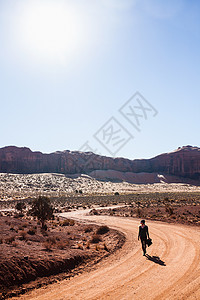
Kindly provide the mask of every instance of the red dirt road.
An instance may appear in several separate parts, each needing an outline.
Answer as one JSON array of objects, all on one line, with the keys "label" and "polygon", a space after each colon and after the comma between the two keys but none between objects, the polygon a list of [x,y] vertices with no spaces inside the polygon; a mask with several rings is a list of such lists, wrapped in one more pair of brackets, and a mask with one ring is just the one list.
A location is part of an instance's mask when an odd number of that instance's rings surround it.
[{"label": "red dirt road", "polygon": [[80,213],[76,215],[77,218],[106,224],[111,227],[122,231],[126,236],[127,240],[124,246],[114,254],[98,264],[96,268],[90,272],[81,274],[69,280],[65,280],[46,287],[30,292],[30,293],[14,299],[35,299],[39,300],[90,299],[135,299],[160,299],[200,299],[200,229],[195,227],[191,227],[180,225],[176,225],[158,222],[148,222],[150,235],[153,240],[153,245],[147,251],[149,258],[143,257],[140,243],[137,239],[137,234],[139,221],[135,220],[105,216],[85,216]]}]

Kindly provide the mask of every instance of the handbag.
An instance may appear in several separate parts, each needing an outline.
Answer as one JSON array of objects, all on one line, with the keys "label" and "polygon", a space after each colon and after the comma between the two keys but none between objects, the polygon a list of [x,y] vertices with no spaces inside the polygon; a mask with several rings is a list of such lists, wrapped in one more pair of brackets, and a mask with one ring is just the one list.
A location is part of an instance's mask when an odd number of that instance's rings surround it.
[{"label": "handbag", "polygon": [[152,239],[148,238],[150,239],[147,239],[147,243],[148,247],[152,245]]}]

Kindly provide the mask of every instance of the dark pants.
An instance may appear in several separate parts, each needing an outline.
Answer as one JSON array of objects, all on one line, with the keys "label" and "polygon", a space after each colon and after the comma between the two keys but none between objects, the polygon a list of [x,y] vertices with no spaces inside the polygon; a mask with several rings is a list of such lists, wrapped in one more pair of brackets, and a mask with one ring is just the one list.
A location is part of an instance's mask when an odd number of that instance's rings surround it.
[{"label": "dark pants", "polygon": [[145,239],[141,239],[142,249],[144,253],[145,254],[146,254],[146,250],[147,240],[145,237]]}]

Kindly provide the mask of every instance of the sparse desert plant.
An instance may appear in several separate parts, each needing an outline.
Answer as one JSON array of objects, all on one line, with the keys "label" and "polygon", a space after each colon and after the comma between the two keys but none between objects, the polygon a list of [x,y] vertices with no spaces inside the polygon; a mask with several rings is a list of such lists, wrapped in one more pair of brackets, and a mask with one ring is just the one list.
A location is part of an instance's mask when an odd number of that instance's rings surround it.
[{"label": "sparse desert plant", "polygon": [[37,217],[40,222],[41,220],[42,226],[43,229],[44,227],[46,219],[47,220],[49,220],[53,218],[53,208],[48,197],[40,196],[39,198],[33,201],[31,207],[30,214]]},{"label": "sparse desert plant", "polygon": [[138,207],[136,210],[136,216],[140,218],[142,215],[142,210]]},{"label": "sparse desert plant", "polygon": [[104,242],[103,247],[104,245],[104,250],[109,252],[109,251],[106,244]]},{"label": "sparse desert plant", "polygon": [[26,206],[24,202],[18,202],[15,207],[16,209],[17,210],[21,212],[21,214],[23,210],[26,209]]},{"label": "sparse desert plant", "polygon": [[29,229],[27,232],[29,235],[35,235],[36,233],[36,229],[34,228]]},{"label": "sparse desert plant", "polygon": [[165,209],[168,214],[169,212],[169,215],[172,215],[174,212],[172,207],[168,205],[167,204]]},{"label": "sparse desert plant", "polygon": [[49,235],[47,231],[48,230],[46,230],[42,228],[41,227],[41,232],[43,236],[48,236]]},{"label": "sparse desert plant", "polygon": [[95,245],[95,250],[98,251],[100,250],[100,246],[99,245]]},{"label": "sparse desert plant", "polygon": [[41,226],[41,231],[43,235],[47,230],[47,225],[45,223],[42,228]]},{"label": "sparse desert plant", "polygon": [[101,226],[97,229],[96,233],[98,234],[102,234],[101,235],[106,233],[110,230],[108,226],[104,225],[102,226]]},{"label": "sparse desert plant", "polygon": [[94,234],[91,239],[91,243],[98,243],[103,240],[101,238],[98,234]]},{"label": "sparse desert plant", "polygon": [[91,215],[98,215],[99,214],[97,210],[96,209],[92,209],[90,212]]},{"label": "sparse desert plant", "polygon": [[45,250],[49,251],[53,250],[52,249],[53,244],[51,242],[47,241],[46,240],[43,244],[43,245],[45,249]]},{"label": "sparse desert plant", "polygon": [[90,249],[90,242],[87,242],[86,244],[86,248],[89,249]]},{"label": "sparse desert plant", "polygon": [[72,219],[70,219],[70,226],[74,226],[75,225],[75,221]]},{"label": "sparse desert plant", "polygon": [[61,224],[61,226],[69,226],[70,222],[70,220],[69,219],[65,219]]},{"label": "sparse desert plant", "polygon": [[83,245],[79,243],[77,245],[78,249],[84,250],[83,249]]},{"label": "sparse desert plant", "polygon": [[12,244],[15,240],[15,236],[12,236],[7,238],[6,237],[5,242],[7,244]]},{"label": "sparse desert plant", "polygon": [[66,219],[60,224],[63,226],[74,226],[75,225],[75,221],[72,219]]},{"label": "sparse desert plant", "polygon": [[13,241],[12,244],[13,247],[17,247],[18,243],[15,241]]},{"label": "sparse desert plant", "polygon": [[26,240],[27,238],[27,233],[24,231],[20,232],[20,234],[19,239],[22,240]]},{"label": "sparse desert plant", "polygon": [[87,226],[84,231],[86,232],[84,233],[88,233],[93,231],[93,230],[92,226]]},{"label": "sparse desert plant", "polygon": [[52,243],[52,244],[56,244],[56,238],[54,237],[48,237],[46,241]]},{"label": "sparse desert plant", "polygon": [[69,244],[69,242],[67,241],[59,241],[56,243],[56,247],[61,250],[65,249]]}]

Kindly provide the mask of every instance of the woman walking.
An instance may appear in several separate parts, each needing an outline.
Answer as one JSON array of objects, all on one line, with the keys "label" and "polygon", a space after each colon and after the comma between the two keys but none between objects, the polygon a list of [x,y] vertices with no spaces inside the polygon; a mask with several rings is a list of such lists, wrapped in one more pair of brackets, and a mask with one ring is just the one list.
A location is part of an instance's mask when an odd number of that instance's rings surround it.
[{"label": "woman walking", "polygon": [[140,239],[141,241],[143,253],[143,257],[144,256],[146,255],[146,251],[147,239],[149,239],[149,236],[148,227],[149,226],[145,225],[145,220],[141,220],[140,224],[141,222],[141,225],[139,227],[138,240]]}]

